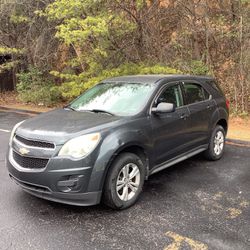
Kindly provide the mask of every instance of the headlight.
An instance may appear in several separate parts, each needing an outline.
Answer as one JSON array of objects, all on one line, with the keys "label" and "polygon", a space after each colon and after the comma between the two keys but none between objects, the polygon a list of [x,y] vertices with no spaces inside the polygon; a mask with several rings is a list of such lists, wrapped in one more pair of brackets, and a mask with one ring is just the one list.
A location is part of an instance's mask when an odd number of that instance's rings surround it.
[{"label": "headlight", "polygon": [[78,159],[78,158],[82,158],[86,156],[92,152],[95,149],[99,142],[101,137],[100,134],[101,133],[92,133],[94,134],[89,134],[74,138],[65,143],[61,149],[58,155],[61,156],[69,156]]},{"label": "headlight", "polygon": [[12,142],[16,129],[25,121],[20,121],[22,122],[17,123],[12,130],[10,137],[9,143],[10,147]]}]

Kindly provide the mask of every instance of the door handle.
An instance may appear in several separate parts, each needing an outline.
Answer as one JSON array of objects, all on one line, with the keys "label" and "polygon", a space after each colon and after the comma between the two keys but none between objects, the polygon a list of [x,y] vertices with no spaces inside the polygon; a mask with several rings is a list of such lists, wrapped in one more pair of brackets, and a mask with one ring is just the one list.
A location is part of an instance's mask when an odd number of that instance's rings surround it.
[{"label": "door handle", "polygon": [[213,106],[209,104],[208,104],[207,107],[207,109],[209,109]]},{"label": "door handle", "polygon": [[187,120],[188,115],[186,114],[181,114],[180,118],[185,120],[186,118]]}]

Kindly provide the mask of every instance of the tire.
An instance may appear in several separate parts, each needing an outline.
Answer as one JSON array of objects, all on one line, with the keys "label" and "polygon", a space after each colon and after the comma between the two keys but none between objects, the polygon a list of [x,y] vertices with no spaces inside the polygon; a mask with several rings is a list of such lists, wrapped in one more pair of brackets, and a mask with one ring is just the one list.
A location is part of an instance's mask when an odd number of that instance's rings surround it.
[{"label": "tire", "polygon": [[204,155],[205,155],[206,159],[213,161],[219,160],[222,156],[224,152],[225,146],[225,131],[223,127],[217,124],[213,131],[209,142],[209,146]]},{"label": "tire", "polygon": [[103,198],[103,202],[108,206],[112,208],[121,210],[129,207],[133,205],[137,201],[142,190],[145,178],[145,168],[140,158],[136,155],[132,153],[122,153],[115,159],[110,168],[107,175],[104,186]]}]

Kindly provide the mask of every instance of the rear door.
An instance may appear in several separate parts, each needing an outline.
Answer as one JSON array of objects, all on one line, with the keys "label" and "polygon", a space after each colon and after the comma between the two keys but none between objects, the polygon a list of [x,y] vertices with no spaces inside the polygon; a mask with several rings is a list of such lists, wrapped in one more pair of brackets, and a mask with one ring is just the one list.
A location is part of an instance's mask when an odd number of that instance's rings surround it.
[{"label": "rear door", "polygon": [[211,117],[213,113],[216,108],[216,103],[211,97],[209,93],[202,85],[202,84],[197,81],[192,81],[183,81],[182,85],[185,98],[185,102],[190,112],[188,133],[189,141],[190,146],[193,148],[207,143],[209,135],[209,126]]},{"label": "rear door", "polygon": [[183,96],[182,98],[181,84],[179,82],[168,84],[163,87],[154,100],[153,107],[155,107],[161,102],[173,103],[176,107],[175,111],[171,113],[155,114],[151,114],[151,120],[153,135],[152,137],[154,142],[154,155],[156,165],[160,164],[178,155],[181,153],[185,152],[187,143],[188,143],[187,130],[188,129],[187,122],[189,114],[188,108],[184,106]]}]

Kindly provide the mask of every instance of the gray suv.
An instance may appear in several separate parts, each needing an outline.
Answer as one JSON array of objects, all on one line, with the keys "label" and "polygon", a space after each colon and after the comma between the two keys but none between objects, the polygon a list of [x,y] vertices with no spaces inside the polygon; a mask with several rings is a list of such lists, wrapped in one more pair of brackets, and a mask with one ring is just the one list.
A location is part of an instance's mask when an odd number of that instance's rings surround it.
[{"label": "gray suv", "polygon": [[97,204],[102,201],[109,206],[116,209],[124,209],[134,204],[140,195],[144,182],[151,175],[170,166],[202,152],[208,160],[219,160],[223,154],[228,126],[229,104],[221,90],[214,79],[210,77],[182,75],[146,75],[144,76],[125,76],[105,80],[84,93],[66,107],[42,114],[17,124],[12,131],[7,156],[7,165],[10,177],[25,191],[40,198],[68,204],[83,206]]}]

